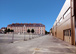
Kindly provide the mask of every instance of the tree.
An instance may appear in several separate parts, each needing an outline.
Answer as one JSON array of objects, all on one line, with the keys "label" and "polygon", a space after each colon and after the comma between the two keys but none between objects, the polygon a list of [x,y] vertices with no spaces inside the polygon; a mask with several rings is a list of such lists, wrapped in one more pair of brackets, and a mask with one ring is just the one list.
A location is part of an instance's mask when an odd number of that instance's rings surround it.
[{"label": "tree", "polygon": [[[34,29],[31,30],[31,33],[34,33],[35,32]],[[34,38],[34,37],[31,37]],[[32,36],[33,36],[33,35]]]},{"label": "tree", "polygon": [[12,33],[13,32],[12,38],[12,42],[11,43],[15,42],[14,41],[14,30],[10,29],[8,29],[6,28],[4,32],[5,32],[5,35],[8,31],[8,33],[11,32]]},{"label": "tree", "polygon": [[[29,30],[28,28],[27,33],[30,33],[30,29]],[[29,34],[29,39],[31,39],[30,36]]]},{"label": "tree", "polygon": [[8,34],[11,30],[9,29],[7,29]]},{"label": "tree", "polygon": [[34,33],[35,32],[33,28],[31,31],[31,33]]},{"label": "tree", "polygon": [[7,29],[7,27],[4,32],[6,35],[7,31],[9,34],[9,32],[13,32],[15,31],[11,29]]},{"label": "tree", "polygon": [[14,30],[10,30],[10,32],[14,32]]},{"label": "tree", "polygon": [[8,32],[7,29],[7,27],[4,32],[6,34]]},{"label": "tree", "polygon": [[50,32],[47,32],[45,29],[45,35],[50,34]]},{"label": "tree", "polygon": [[30,29],[29,30],[28,28],[27,33],[30,33]]},{"label": "tree", "polygon": [[45,29],[45,34],[47,34],[47,31]]}]

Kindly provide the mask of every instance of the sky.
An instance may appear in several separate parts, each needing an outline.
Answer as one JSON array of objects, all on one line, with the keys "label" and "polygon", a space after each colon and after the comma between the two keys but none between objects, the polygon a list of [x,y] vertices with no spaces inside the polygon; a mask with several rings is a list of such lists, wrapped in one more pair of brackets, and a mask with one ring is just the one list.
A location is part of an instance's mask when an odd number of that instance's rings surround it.
[{"label": "sky", "polygon": [[49,31],[52,27],[59,13],[65,2],[65,0],[0,0],[0,28],[3,27],[7,27],[8,24],[17,23],[41,23],[45,25],[47,31]]}]

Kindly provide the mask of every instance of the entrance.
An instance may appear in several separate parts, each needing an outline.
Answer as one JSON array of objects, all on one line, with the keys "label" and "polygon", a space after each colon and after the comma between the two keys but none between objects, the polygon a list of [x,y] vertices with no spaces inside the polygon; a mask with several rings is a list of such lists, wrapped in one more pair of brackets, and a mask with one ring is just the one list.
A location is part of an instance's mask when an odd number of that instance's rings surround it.
[{"label": "entrance", "polygon": [[64,41],[65,41],[71,44],[71,29],[66,29],[68,30],[64,30]]}]

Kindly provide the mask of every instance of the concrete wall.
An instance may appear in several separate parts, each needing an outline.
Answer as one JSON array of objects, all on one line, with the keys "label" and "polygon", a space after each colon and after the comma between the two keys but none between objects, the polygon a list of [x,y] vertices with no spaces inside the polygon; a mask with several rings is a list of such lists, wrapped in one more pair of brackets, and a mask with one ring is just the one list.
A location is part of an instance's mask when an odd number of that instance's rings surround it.
[{"label": "concrete wall", "polygon": [[[66,0],[65,3],[62,8],[53,26],[53,35],[57,37],[58,38],[70,43],[71,45],[71,36],[69,36],[64,37],[64,30],[70,29],[71,31],[71,10],[70,5],[71,7],[70,2],[70,0]],[[70,39],[68,38],[70,37]]]},{"label": "concrete wall", "polygon": [[[70,6],[70,0],[66,0],[65,5],[64,3],[63,7],[60,12],[54,24],[53,33],[53,35],[63,40],[63,30],[67,29],[71,29],[71,19],[70,14],[71,16],[70,12],[72,11],[67,12],[65,17],[65,15],[64,15],[66,11],[67,11]],[[62,18],[62,20],[60,22],[60,18]],[[70,10],[70,9],[69,8],[69,10]]]},{"label": "concrete wall", "polygon": [[[75,45],[76,39],[76,0],[66,0],[65,3],[62,8],[54,24],[52,28],[52,32],[53,36],[55,36],[58,38],[70,43],[71,44]],[[68,36],[64,35],[64,31],[70,29],[71,33],[70,31],[70,36],[66,35]],[[70,8],[71,6],[72,8],[73,9]],[[74,7],[73,5],[74,3]],[[55,34],[56,31],[56,35]],[[74,1],[74,2],[73,3],[73,1]],[[72,17],[71,18],[71,16],[72,16]],[[62,19],[62,20],[61,21],[61,19]],[[67,32],[67,34],[68,34],[68,33]],[[70,37],[70,38],[69,39],[69,37]]]}]

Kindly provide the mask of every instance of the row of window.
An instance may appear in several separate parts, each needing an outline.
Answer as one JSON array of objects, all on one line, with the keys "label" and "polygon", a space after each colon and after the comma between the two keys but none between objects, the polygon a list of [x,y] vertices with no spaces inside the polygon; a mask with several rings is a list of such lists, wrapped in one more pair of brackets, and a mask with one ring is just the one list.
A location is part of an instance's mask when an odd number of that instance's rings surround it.
[{"label": "row of window", "polygon": [[[19,30],[15,29],[17,30],[14,29],[14,31],[21,31],[21,32],[25,30]],[[45,31],[44,30],[40,30],[40,33],[41,32]],[[39,30],[35,30],[37,33]],[[27,30],[26,29],[26,31],[27,31]]]},{"label": "row of window", "polygon": [[[24,30],[24,28],[13,28],[11,29],[20,30]],[[32,29],[39,30],[38,28],[26,28],[28,29]],[[44,30],[44,28],[40,29],[42,28],[39,29],[42,30]]]},{"label": "row of window", "polygon": [[67,17],[67,15],[71,12],[70,9],[71,11],[70,7],[69,7],[62,17],[60,19],[56,24],[56,25],[54,26],[59,25],[60,21],[61,23],[63,19]]}]

